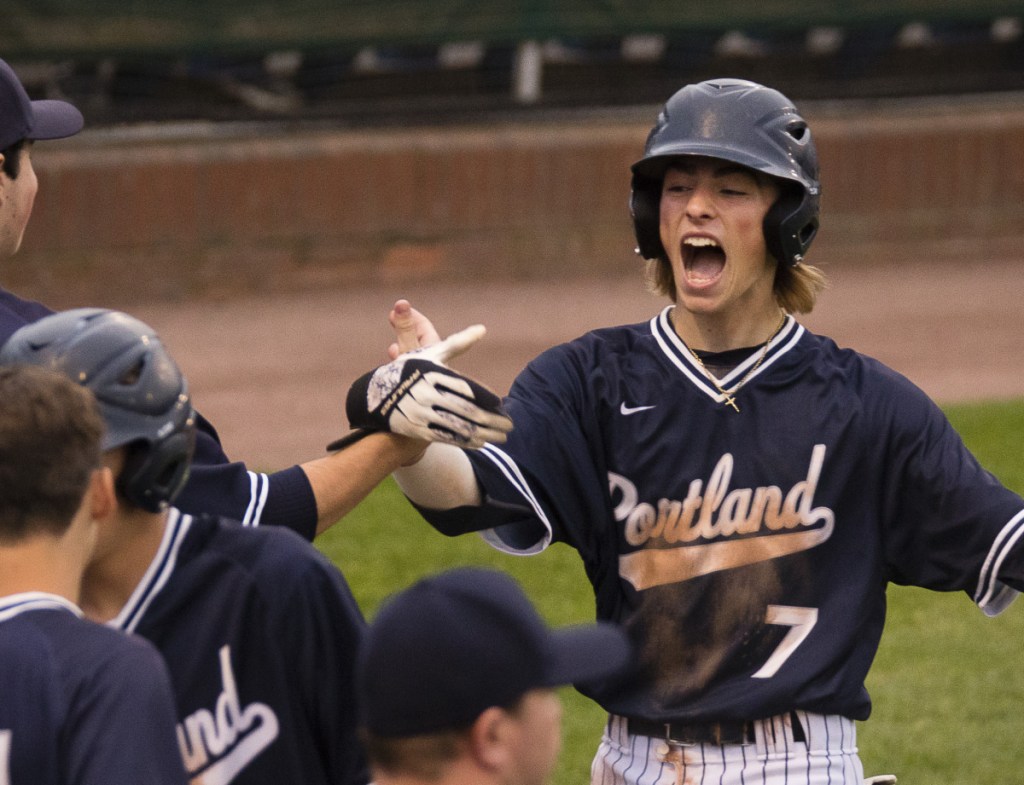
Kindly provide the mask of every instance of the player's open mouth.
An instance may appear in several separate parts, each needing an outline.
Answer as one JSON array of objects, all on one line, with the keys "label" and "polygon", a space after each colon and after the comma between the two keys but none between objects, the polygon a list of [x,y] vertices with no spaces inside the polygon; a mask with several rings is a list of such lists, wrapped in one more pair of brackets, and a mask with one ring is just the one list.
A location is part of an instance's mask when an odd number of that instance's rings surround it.
[{"label": "player's open mouth", "polygon": [[703,236],[684,237],[681,246],[683,265],[687,280],[692,284],[706,284],[715,280],[721,275],[726,263],[726,254],[719,244],[713,238]]}]

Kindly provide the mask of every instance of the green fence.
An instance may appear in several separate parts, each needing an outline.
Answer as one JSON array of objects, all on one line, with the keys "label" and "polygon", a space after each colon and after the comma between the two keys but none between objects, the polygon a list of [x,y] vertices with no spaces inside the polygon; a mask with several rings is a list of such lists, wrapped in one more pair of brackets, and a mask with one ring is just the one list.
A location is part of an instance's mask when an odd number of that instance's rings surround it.
[{"label": "green fence", "polygon": [[371,44],[428,45],[467,40],[490,43],[554,37],[589,38],[614,37],[637,33],[666,33],[737,28],[769,31],[827,25],[851,27],[919,21],[938,23],[986,23],[997,17],[1024,15],[1024,2],[1001,0],[865,0],[861,2],[830,0],[563,0],[504,2],[497,0],[293,0],[275,3],[256,0],[4,0],[0,32],[0,56],[9,59],[156,53],[265,51],[276,48],[354,50]]}]

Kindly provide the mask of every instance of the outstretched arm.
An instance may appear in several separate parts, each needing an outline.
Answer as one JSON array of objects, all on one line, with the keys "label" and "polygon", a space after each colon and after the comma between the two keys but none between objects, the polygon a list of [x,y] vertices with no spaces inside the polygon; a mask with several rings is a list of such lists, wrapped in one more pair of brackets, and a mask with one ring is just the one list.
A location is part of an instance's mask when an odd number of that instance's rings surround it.
[{"label": "outstretched arm", "polygon": [[482,504],[483,498],[470,462],[464,451],[451,445],[435,443],[428,446],[420,459],[409,465],[400,466],[394,470],[393,475],[402,492],[414,503],[424,508],[441,510],[464,506],[477,506]]},{"label": "outstretched arm", "polygon": [[[321,515],[319,532],[350,509],[389,473],[395,472],[400,485],[410,498],[427,506],[441,508],[482,503],[470,463],[461,448],[481,448],[485,442],[502,443],[511,427],[499,397],[473,380],[447,367],[446,363],[466,351],[484,335],[484,328],[478,324],[441,340],[430,321],[405,300],[399,300],[388,315],[397,336],[388,353],[395,359],[358,379],[351,387],[346,407],[350,424],[358,430],[328,446],[340,451],[304,466],[320,507],[331,510],[328,516]],[[346,482],[338,483],[339,471],[349,474]]]},{"label": "outstretched arm", "polygon": [[[419,458],[395,468],[393,474],[400,488],[409,499],[420,506],[433,509],[449,509],[455,507],[482,504],[482,497],[470,463],[463,450],[452,445],[431,444]],[[388,348],[389,356],[395,358],[401,353],[432,345],[440,341],[439,335],[431,322],[424,314],[412,307],[408,300],[399,299],[388,316],[397,340]]]},{"label": "outstretched arm", "polygon": [[201,431],[188,483],[175,500],[175,506],[191,514],[210,513],[235,519],[247,526],[281,526],[293,529],[309,541],[348,513],[397,467],[414,459],[423,451],[427,443],[388,433],[373,434],[346,450],[315,458],[298,465],[270,473],[256,471],[241,462],[229,462],[221,449],[215,431],[203,420],[206,431]]},{"label": "outstretched arm", "polygon": [[[435,381],[421,385],[421,402],[411,398],[402,405],[417,421],[406,419],[408,434],[402,435],[380,427],[360,433],[363,438],[350,440],[345,448],[272,474],[257,473],[240,463],[230,463],[221,450],[215,431],[209,426],[210,437],[202,442],[188,487],[176,504],[187,512],[211,512],[237,518],[247,525],[284,525],[311,539],[333,525],[348,513],[393,471],[418,459],[431,440],[445,437],[445,433],[431,428],[452,415],[444,407],[449,406],[456,411],[454,425],[464,434],[473,430],[474,444],[480,437],[500,439],[507,428],[507,418],[491,416],[460,395],[450,392],[444,382],[459,388],[461,382],[476,384],[442,365],[468,348],[482,333],[472,332],[429,354],[429,362],[437,364]],[[387,351],[392,358],[421,346],[435,346],[441,342],[431,322],[402,299],[396,303],[388,317],[396,331],[396,342]],[[471,420],[461,420],[460,411]]]},{"label": "outstretched arm", "polygon": [[473,325],[449,336],[442,341],[400,354],[396,359],[365,374],[354,382],[347,396],[346,411],[351,426],[357,430],[328,445],[328,450],[342,449],[371,432],[387,431],[429,442],[441,442],[477,449],[488,443],[503,443],[513,424],[504,411],[500,397],[472,379],[448,368],[447,361],[462,354],[485,335],[484,325]]},{"label": "outstretched arm", "polygon": [[428,443],[387,432],[379,432],[370,434],[347,448],[307,462],[301,465],[311,487],[316,501],[317,515],[316,535],[322,533],[350,512],[381,482],[396,469],[420,456]]}]

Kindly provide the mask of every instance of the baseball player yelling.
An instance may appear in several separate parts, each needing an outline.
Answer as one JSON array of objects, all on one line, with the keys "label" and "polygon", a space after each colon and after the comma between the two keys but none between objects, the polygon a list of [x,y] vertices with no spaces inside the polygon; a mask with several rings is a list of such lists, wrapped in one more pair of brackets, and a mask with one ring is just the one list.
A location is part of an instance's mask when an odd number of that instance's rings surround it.
[{"label": "baseball player yelling", "polygon": [[600,329],[540,354],[517,378],[503,403],[515,426],[506,443],[473,450],[432,443],[419,461],[394,473],[404,492],[434,527],[449,535],[481,530],[494,548],[529,555],[560,541],[578,549],[595,593],[598,618],[623,624],[637,645],[636,668],[628,677],[585,686],[610,717],[592,768],[593,785],[862,783],[854,721],[867,719],[871,706],[864,682],[882,634],[888,582],[967,593],[986,614],[1000,613],[1024,586],[1024,502],[979,465],[936,405],[910,381],[878,362],[805,329],[795,315],[811,311],[826,278],[805,260],[818,227],[820,188],[814,135],[794,104],[777,91],[748,81],[719,79],[683,87],[663,108],[632,171],[631,210],[639,252],[647,261],[650,285],[670,302],[647,322]]}]

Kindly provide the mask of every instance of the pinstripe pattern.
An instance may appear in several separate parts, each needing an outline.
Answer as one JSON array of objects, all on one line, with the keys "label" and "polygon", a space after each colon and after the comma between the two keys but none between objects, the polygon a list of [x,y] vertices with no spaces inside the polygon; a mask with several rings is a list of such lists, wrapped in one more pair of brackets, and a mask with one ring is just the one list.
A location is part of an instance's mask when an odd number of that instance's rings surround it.
[{"label": "pinstripe pattern", "polygon": [[773,717],[756,723],[756,743],[745,745],[672,745],[661,739],[628,733],[625,719],[614,715],[610,717],[592,766],[591,785],[759,785],[862,785],[863,769],[857,753],[855,723],[844,717],[798,712],[807,742],[795,742],[787,717]]}]

